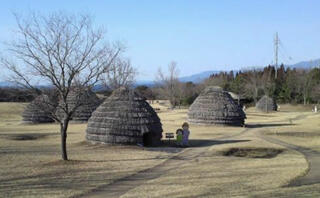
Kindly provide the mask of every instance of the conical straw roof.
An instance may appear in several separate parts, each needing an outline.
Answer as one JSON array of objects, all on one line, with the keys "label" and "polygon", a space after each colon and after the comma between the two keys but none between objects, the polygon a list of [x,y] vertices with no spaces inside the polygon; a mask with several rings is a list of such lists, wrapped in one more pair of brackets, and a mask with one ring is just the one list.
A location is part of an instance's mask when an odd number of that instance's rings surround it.
[{"label": "conical straw roof", "polygon": [[23,113],[22,112],[23,122],[28,123],[45,123],[54,122],[54,121],[51,116],[54,111],[56,104],[46,95],[41,95],[37,97],[36,97],[32,102],[27,105]]},{"label": "conical straw roof", "polygon": [[146,100],[134,91],[123,88],[117,90],[109,97],[93,112],[92,116],[89,120],[88,123],[86,139],[89,141],[106,143],[117,144],[133,144],[140,143],[146,145],[159,145],[162,135],[162,126],[159,117],[152,107],[146,102]]},{"label": "conical straw roof", "polygon": [[236,104],[228,92],[224,91],[219,87],[210,86],[205,89],[196,99],[189,109],[188,118],[189,122],[197,124],[205,124],[212,125],[210,124],[225,125],[243,126],[246,116],[242,109]]},{"label": "conical straw roof", "polygon": [[[78,90],[80,89],[73,89],[69,94],[67,98],[67,102],[69,106],[69,109],[76,107],[74,106],[80,103],[81,104],[72,115],[72,121],[77,122],[87,122],[89,118],[90,118],[93,111],[101,104],[101,100],[97,97],[95,93],[88,89],[80,91]],[[63,104],[60,100],[60,102],[57,108],[57,112],[56,113],[58,117],[62,118],[63,114],[63,109],[59,106],[63,105]]]},{"label": "conical straw roof", "polygon": [[266,96],[264,96],[257,102],[256,107],[257,110],[265,112],[277,111],[277,105],[274,99],[271,98],[265,95]]}]

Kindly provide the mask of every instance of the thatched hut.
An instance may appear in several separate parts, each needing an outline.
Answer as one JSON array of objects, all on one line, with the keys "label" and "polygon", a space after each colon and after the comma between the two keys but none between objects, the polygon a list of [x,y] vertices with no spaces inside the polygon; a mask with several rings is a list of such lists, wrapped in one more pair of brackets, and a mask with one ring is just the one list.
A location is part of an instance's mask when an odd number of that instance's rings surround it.
[{"label": "thatched hut", "polygon": [[242,109],[236,104],[228,92],[224,91],[219,87],[210,86],[205,89],[196,99],[193,104],[189,107],[188,118],[189,122],[197,124],[220,125],[224,125],[243,126],[246,116]]},{"label": "thatched hut", "polygon": [[28,104],[22,114],[23,122],[26,123],[47,123],[54,122],[54,121],[51,116],[55,109],[56,103],[53,102],[48,96],[43,94],[35,98],[32,102]]},{"label": "thatched hut", "polygon": [[[79,91],[79,89],[73,89],[69,94],[67,98],[67,102],[69,106],[69,110],[75,107],[76,104],[78,107],[74,113],[73,112],[72,119],[70,119],[74,122],[87,122],[89,118],[90,118],[93,111],[101,104],[101,100],[97,97],[95,93],[88,89],[83,90]],[[62,117],[63,115],[63,111],[61,107],[59,106],[64,106],[61,100],[57,108],[57,112],[56,113],[58,117]]]},{"label": "thatched hut", "polygon": [[114,91],[112,95],[108,98],[93,112],[92,116],[89,120],[86,132],[86,138],[88,141],[105,143],[116,144],[142,144],[145,146],[158,146],[162,137],[162,126],[159,117],[152,107],[146,102],[145,98],[141,97],[137,92],[125,88],[121,88]]},{"label": "thatched hut", "polygon": [[256,104],[256,109],[260,111],[267,112],[277,111],[277,105],[274,99],[271,98],[265,95],[265,96],[262,97]]}]

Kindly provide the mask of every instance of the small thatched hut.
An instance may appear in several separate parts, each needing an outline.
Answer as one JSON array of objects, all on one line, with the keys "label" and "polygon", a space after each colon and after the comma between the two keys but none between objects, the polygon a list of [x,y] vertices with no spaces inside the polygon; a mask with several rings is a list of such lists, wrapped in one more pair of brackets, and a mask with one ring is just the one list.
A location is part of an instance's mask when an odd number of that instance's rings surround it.
[{"label": "small thatched hut", "polygon": [[125,88],[121,88],[114,91],[112,95],[108,98],[93,112],[92,116],[89,120],[86,132],[86,138],[88,141],[105,143],[116,144],[135,144],[139,143],[145,146],[158,146],[162,137],[162,126],[159,117],[152,107],[146,102],[145,98],[141,97],[137,92]]},{"label": "small thatched hut", "polygon": [[224,125],[243,126],[246,116],[242,109],[236,104],[228,92],[224,91],[219,87],[210,86],[205,89],[196,99],[193,104],[189,107],[188,118],[189,122],[197,124],[205,124],[212,125],[210,124]]},{"label": "small thatched hut", "polygon": [[28,104],[22,114],[23,120],[23,122],[28,123],[47,123],[54,122],[51,115],[54,113],[56,105],[48,96],[43,94],[35,98],[32,102]]},{"label": "small thatched hut", "polygon": [[[67,98],[67,102],[69,106],[69,110],[75,107],[75,105],[79,106],[73,114],[72,117],[72,121],[75,122],[87,122],[89,118],[90,118],[93,111],[101,104],[101,100],[97,97],[95,93],[88,89],[80,91],[78,90],[80,89],[73,89],[69,94]],[[56,113],[58,117],[62,117],[63,115],[63,111],[61,107],[59,106],[63,106],[61,100],[57,108],[57,112]]]},{"label": "small thatched hut", "polygon": [[267,112],[277,111],[277,105],[274,99],[271,98],[265,95],[265,96],[262,97],[256,104],[256,109],[260,111]]}]

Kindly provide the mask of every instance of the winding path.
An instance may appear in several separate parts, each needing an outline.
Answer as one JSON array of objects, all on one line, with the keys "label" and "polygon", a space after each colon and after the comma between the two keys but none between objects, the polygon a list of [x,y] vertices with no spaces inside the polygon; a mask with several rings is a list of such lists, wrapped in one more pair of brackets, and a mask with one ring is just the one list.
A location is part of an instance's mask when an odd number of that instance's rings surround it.
[{"label": "winding path", "polygon": [[[271,143],[279,145],[298,152],[304,155],[308,163],[309,168],[306,174],[302,176],[300,176],[296,178],[287,185],[287,187],[292,187],[296,186],[309,185],[313,184],[320,183],[320,152],[307,148],[288,143],[272,137],[264,135],[264,134],[260,132],[256,135],[260,138]],[[299,115],[294,118],[289,119],[290,124],[292,124],[293,119],[294,121],[306,119],[306,118],[311,115]]]},{"label": "winding path", "polygon": [[[78,197],[89,198],[114,198],[119,197],[132,189],[142,185],[149,180],[155,179],[166,173],[171,170],[183,164],[188,163],[188,161],[192,161],[197,160],[197,158],[203,154],[208,150],[209,146],[215,144],[211,142],[205,142],[198,147],[194,147],[188,148],[172,156],[165,161],[155,166],[145,170],[143,170],[132,175],[116,180],[112,183],[102,186],[92,192]],[[223,142],[228,143],[228,139],[236,137],[242,135],[251,129],[245,128],[238,133],[231,135],[224,136],[216,139],[218,144],[220,139]],[[230,143],[234,143],[234,140],[229,142]]]},{"label": "winding path", "polygon": [[268,136],[262,135],[261,133],[257,136],[264,140],[268,141],[268,142],[283,146],[289,149],[291,149],[299,152],[303,154],[308,162],[309,165],[309,169],[307,173],[303,176],[297,178],[291,182],[288,186],[289,187],[294,186],[309,185],[313,184],[320,183],[320,152],[312,150],[308,148],[302,147],[284,142],[280,140]]},{"label": "winding path", "polygon": [[[193,147],[185,149],[178,153],[172,156],[165,161],[157,165],[150,168],[122,178],[116,180],[112,183],[105,185],[101,186],[97,189],[90,193],[79,196],[77,197],[104,198],[106,197],[111,198],[119,197],[132,189],[142,185],[148,181],[157,178],[180,165],[196,160],[200,156],[208,150],[209,146],[214,145],[214,143],[210,142],[204,142],[198,147]],[[287,143],[272,137],[265,135],[260,132],[256,133],[257,137],[274,144],[280,145],[285,147],[299,152],[303,154],[307,160],[309,164],[309,171],[303,176],[297,178],[290,183],[287,187],[306,185],[320,183],[320,152],[315,151],[310,149]],[[253,129],[249,127],[244,129],[239,132],[239,133],[231,135],[225,136],[215,139],[218,143],[219,141],[227,143],[228,139],[237,137],[242,136]],[[300,115],[288,120],[291,124],[293,120],[301,120],[306,118],[306,115]],[[254,124],[250,126],[258,126]],[[286,122],[284,121],[276,121],[279,122]],[[228,142],[232,144],[232,141]]]}]

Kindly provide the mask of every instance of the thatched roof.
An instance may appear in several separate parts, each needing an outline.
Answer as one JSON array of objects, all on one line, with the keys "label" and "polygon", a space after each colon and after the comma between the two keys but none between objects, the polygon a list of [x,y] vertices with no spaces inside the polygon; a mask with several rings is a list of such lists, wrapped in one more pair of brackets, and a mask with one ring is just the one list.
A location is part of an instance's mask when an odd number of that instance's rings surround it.
[{"label": "thatched roof", "polygon": [[277,111],[277,105],[274,99],[271,98],[265,95],[265,96],[262,97],[256,104],[256,109],[260,111],[267,112],[273,111]]},{"label": "thatched roof", "polygon": [[236,104],[228,92],[224,91],[219,87],[210,86],[205,89],[196,99],[193,104],[189,107],[188,119],[191,123],[200,124],[208,124],[229,125],[240,126],[244,125],[244,121],[246,116],[242,109]]},{"label": "thatched roof", "polygon": [[[101,100],[97,97],[95,93],[88,89],[80,91],[78,90],[80,89],[73,89],[69,94],[67,98],[67,102],[69,106],[69,110],[75,107],[75,104],[79,106],[73,114],[72,117],[72,121],[79,122],[86,122],[90,118],[93,111],[101,104]],[[60,102],[57,108],[57,113],[56,111],[57,116],[61,118],[63,115],[63,111],[61,107],[59,107],[59,106],[63,106],[63,104],[61,100]]]},{"label": "thatched roof", "polygon": [[22,112],[23,122],[30,123],[45,123],[54,122],[54,121],[51,116],[54,111],[56,104],[46,95],[41,95],[37,97],[36,97],[32,102],[27,105],[23,113]]},{"label": "thatched roof", "polygon": [[162,136],[162,126],[159,117],[152,107],[146,102],[146,100],[134,91],[123,88],[117,90],[108,98],[93,112],[92,116],[89,120],[88,123],[86,139],[90,141],[106,143],[132,144],[141,143],[155,145],[159,144]]},{"label": "thatched roof", "polygon": [[242,96],[240,96],[237,94],[233,92],[228,92],[232,98],[233,99],[236,101],[236,100],[240,99],[241,100],[246,98]]}]

